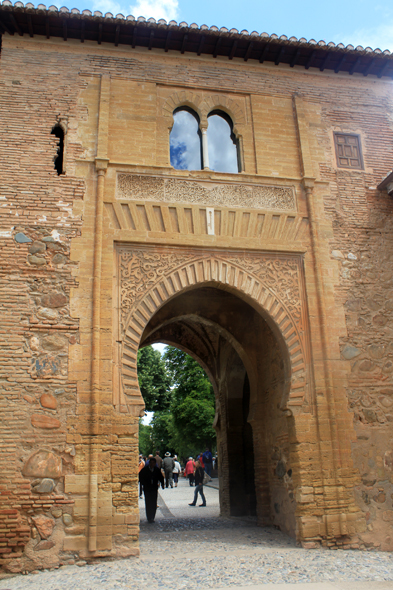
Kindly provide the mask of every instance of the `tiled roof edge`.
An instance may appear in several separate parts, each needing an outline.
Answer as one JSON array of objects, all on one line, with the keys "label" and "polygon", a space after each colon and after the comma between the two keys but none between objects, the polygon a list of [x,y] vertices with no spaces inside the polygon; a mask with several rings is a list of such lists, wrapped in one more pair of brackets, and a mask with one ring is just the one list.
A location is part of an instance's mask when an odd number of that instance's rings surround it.
[{"label": "tiled roof edge", "polygon": [[44,12],[48,14],[65,15],[72,18],[76,18],[108,21],[112,22],[145,24],[153,28],[176,29],[184,32],[188,30],[195,32],[199,31],[226,37],[265,41],[276,41],[286,45],[300,46],[314,48],[324,48],[335,51],[346,52],[353,54],[383,57],[388,57],[393,55],[388,49],[382,50],[378,48],[374,49],[370,47],[354,46],[350,44],[346,46],[341,43],[336,44],[332,42],[327,43],[323,40],[317,41],[313,39],[308,40],[304,38],[288,37],[284,35],[269,34],[265,32],[261,33],[254,31],[250,33],[246,30],[239,31],[235,28],[229,29],[225,27],[220,27],[203,25],[199,26],[195,23],[189,24],[184,22],[178,23],[172,19],[169,23],[164,19],[146,18],[142,16],[136,17],[132,15],[125,16],[121,14],[114,15],[109,12],[105,14],[99,11],[72,9],[65,7],[58,8],[52,5],[47,8],[44,4],[40,4],[36,7],[30,2],[25,4],[19,0],[13,3],[9,0],[3,0],[0,6],[6,9],[16,9],[23,12],[40,14]]}]

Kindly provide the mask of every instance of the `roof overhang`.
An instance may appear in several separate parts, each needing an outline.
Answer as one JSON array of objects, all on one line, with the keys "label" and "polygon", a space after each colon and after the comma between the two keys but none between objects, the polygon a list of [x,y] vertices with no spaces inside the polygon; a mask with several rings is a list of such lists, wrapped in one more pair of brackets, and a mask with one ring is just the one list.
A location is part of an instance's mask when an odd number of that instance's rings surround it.
[{"label": "roof overhang", "polygon": [[389,195],[393,195],[393,171],[392,169],[385,177],[377,187],[377,189],[381,191],[386,189]]},{"label": "roof overhang", "polygon": [[264,63],[285,64],[291,67],[299,66],[305,69],[316,68],[322,71],[369,75],[393,77],[393,56],[390,51],[339,44],[281,36],[222,28],[202,26],[172,21],[168,23],[164,20],[147,19],[140,17],[106,14],[84,10],[50,7],[40,4],[36,9],[32,3],[24,4],[18,1],[13,5],[10,0],[4,0],[0,8],[0,34],[4,34],[33,37],[37,36],[62,38],[65,42],[70,39],[109,44],[160,50],[164,52],[172,51],[232,60],[236,58],[253,63]]}]

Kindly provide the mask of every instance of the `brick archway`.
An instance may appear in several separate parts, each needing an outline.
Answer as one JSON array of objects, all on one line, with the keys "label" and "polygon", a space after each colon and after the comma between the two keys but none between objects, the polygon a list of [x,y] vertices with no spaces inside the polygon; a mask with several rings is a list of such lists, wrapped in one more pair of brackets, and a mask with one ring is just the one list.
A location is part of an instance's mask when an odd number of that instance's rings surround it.
[{"label": "brick archway", "polygon": [[122,350],[120,367],[121,377],[120,406],[125,404],[134,415],[143,410],[143,400],[140,393],[137,374],[137,353],[143,332],[150,319],[164,303],[183,291],[202,285],[213,284],[220,289],[231,290],[241,298],[245,300],[263,316],[288,354],[290,380],[287,396],[286,406],[301,406],[309,395],[307,373],[309,360],[308,329],[301,256],[276,254],[195,250],[177,248],[120,246],[118,250]]}]

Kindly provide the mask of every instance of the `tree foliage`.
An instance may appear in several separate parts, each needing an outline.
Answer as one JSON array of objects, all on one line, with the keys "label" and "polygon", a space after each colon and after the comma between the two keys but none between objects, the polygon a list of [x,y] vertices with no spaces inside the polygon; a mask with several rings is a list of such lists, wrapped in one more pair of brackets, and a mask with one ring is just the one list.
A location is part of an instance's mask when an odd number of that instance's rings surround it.
[{"label": "tree foliage", "polygon": [[150,346],[147,346],[138,351],[138,365],[137,363],[138,373],[139,385],[145,404],[147,411],[161,411],[167,409],[170,403],[170,399],[171,377],[167,370],[164,362],[159,351]]},{"label": "tree foliage", "polygon": [[172,347],[168,347],[163,357],[168,371],[172,377],[173,387],[170,406],[170,411],[173,418],[174,431],[172,435],[172,442],[177,445],[179,453],[182,448],[184,453],[195,455],[196,453],[204,450],[206,446],[211,447],[215,442],[215,432],[212,426],[215,413],[215,398],[213,388],[204,370],[192,357],[180,350]]},{"label": "tree foliage", "polygon": [[[140,432],[143,441],[140,445],[140,452],[146,454],[144,450],[151,447],[164,453],[168,451],[172,453],[176,453],[181,457],[196,456],[208,446],[212,448],[215,444],[215,432],[212,426],[215,413],[215,398],[213,388],[204,370],[194,359],[181,350],[168,346],[162,358],[159,352],[152,349],[155,354],[151,355],[150,351],[141,357],[138,352],[138,374],[140,382],[140,387],[145,400],[148,411],[154,411],[154,416],[151,423],[149,446],[146,442],[147,431],[144,427]],[[166,395],[161,393],[164,383],[169,383],[166,390]],[[163,366],[165,371],[165,378],[163,378]],[[143,351],[152,347],[146,347]],[[161,362],[157,362],[158,356]]]},{"label": "tree foliage", "polygon": [[142,455],[147,456],[153,453],[154,449],[153,433],[153,429],[152,425],[148,424],[143,424],[140,418],[139,425],[139,451]]}]

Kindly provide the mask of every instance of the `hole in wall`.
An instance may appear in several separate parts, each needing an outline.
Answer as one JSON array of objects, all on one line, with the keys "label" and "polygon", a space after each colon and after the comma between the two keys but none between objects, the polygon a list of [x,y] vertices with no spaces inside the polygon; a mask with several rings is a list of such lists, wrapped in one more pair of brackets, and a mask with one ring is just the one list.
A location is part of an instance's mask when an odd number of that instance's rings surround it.
[{"label": "hole in wall", "polygon": [[60,125],[55,125],[50,133],[54,135],[58,138],[58,145],[56,155],[54,158],[54,167],[58,175],[63,174],[64,146],[64,131]]}]

